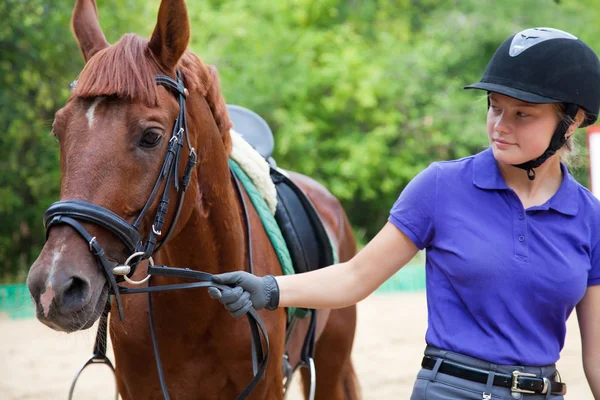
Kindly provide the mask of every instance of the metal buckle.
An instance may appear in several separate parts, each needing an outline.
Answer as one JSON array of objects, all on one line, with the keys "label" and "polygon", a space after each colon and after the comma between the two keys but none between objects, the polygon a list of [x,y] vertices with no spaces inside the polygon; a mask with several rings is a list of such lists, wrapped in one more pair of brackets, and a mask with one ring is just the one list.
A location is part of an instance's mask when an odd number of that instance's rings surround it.
[{"label": "metal buckle", "polygon": [[95,236],[90,239],[89,244],[88,242],[90,252],[93,252],[93,247],[94,243],[97,243],[97,240]]},{"label": "metal buckle", "polygon": [[535,391],[520,389],[518,386],[518,378],[521,377],[537,377],[537,374],[525,373],[516,370],[512,372],[512,381],[511,392],[520,393],[531,394],[535,394],[536,392]]},{"label": "metal buckle", "polygon": [[550,387],[550,381],[548,378],[544,377],[543,378],[543,384],[544,382],[543,388],[541,392],[541,394],[546,394],[548,391]]}]

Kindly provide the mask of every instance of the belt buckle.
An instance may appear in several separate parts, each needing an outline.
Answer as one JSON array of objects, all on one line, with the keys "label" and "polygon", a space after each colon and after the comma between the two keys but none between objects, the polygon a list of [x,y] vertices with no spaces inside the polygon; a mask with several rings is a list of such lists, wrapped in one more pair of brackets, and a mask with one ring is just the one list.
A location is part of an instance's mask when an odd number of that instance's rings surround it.
[{"label": "belt buckle", "polygon": [[550,385],[550,381],[548,378],[544,377],[543,378],[543,389],[541,393],[541,394],[545,394],[549,391],[551,386]]},{"label": "belt buckle", "polygon": [[521,372],[517,370],[516,370],[512,372],[512,379],[511,392],[529,394],[533,394],[537,393],[535,391],[520,389],[518,386],[518,378],[522,376],[525,377],[537,377],[537,375],[536,374],[526,373]]}]

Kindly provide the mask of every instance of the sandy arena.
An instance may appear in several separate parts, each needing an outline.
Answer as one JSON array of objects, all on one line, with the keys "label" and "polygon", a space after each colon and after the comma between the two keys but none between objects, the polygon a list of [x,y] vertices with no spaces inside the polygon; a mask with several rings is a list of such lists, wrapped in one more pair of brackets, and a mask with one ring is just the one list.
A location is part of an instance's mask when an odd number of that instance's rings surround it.
[{"label": "sandy arena", "polygon": [[[355,366],[361,384],[364,399],[408,399],[422,356],[426,323],[426,308],[425,293],[375,294],[359,304],[359,321],[353,357]],[[69,335],[54,332],[33,319],[11,320],[0,314],[0,400],[57,399],[66,399],[72,379],[81,365],[91,354],[96,329]],[[568,383],[568,400],[593,400],[582,370],[579,330],[574,314],[568,323],[568,336],[558,366],[564,381]],[[89,366],[81,377],[74,395],[74,399],[114,399],[114,383],[109,369],[100,365]],[[288,400],[301,400],[299,392],[296,387]]]}]

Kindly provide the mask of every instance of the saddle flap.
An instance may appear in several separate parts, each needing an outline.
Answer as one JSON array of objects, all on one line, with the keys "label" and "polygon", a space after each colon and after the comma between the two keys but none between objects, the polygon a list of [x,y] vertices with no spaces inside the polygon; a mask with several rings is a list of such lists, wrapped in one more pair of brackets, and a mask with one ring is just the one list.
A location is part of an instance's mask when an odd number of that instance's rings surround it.
[{"label": "saddle flap", "polygon": [[321,219],[309,198],[292,180],[272,167],[271,176],[277,190],[277,206],[275,217],[288,247],[296,273],[302,273],[328,266],[334,263],[334,249]]}]

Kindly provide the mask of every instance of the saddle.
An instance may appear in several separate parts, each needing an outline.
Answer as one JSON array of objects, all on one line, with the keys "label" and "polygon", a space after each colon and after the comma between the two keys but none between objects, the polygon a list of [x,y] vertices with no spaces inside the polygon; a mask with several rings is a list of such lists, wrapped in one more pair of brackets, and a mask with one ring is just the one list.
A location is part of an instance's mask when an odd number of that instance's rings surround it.
[{"label": "saddle", "polygon": [[[332,264],[336,261],[335,250],[316,209],[306,194],[278,168],[272,154],[275,143],[271,129],[265,120],[254,112],[243,107],[228,104],[229,118],[234,125],[235,130],[266,159],[270,167],[270,175],[277,192],[277,206],[275,210],[275,218],[288,249],[295,273],[301,273],[315,270]],[[314,399],[316,387],[316,373],[314,359],[316,335],[317,310],[302,310],[302,313],[294,313],[286,328],[285,353],[282,362],[284,381],[284,396],[290,386],[295,371],[300,368],[307,368],[309,376],[309,400]],[[298,319],[311,316],[309,325],[300,354],[299,364],[291,365],[288,347]]]},{"label": "saddle", "polygon": [[303,273],[334,264],[334,249],[322,221],[310,199],[297,185],[276,167],[276,163],[272,156],[274,145],[273,133],[264,119],[252,111],[240,106],[232,105],[227,105],[229,116],[237,132],[248,142],[269,162],[271,179],[275,185],[277,193],[277,205],[275,217],[287,246],[291,257],[295,273]]}]

